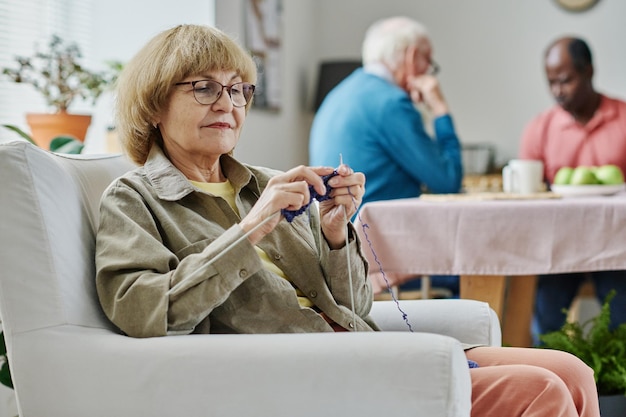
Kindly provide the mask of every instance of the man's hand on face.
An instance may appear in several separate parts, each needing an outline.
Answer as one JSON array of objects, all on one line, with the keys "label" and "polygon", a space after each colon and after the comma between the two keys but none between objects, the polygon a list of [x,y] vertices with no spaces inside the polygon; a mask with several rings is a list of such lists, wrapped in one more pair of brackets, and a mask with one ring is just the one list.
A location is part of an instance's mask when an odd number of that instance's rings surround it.
[{"label": "man's hand on face", "polygon": [[411,99],[414,103],[423,103],[430,109],[435,117],[449,113],[449,109],[442,92],[440,86],[438,79],[434,76],[426,74],[408,78],[408,89]]}]

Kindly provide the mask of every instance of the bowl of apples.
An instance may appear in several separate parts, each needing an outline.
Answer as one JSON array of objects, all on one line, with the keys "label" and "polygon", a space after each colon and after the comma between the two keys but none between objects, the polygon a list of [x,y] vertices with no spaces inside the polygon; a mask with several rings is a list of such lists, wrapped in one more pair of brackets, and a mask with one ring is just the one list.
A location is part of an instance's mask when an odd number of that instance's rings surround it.
[{"label": "bowl of apples", "polygon": [[612,195],[624,190],[625,188],[623,171],[617,166],[612,164],[597,166],[562,167],[558,170],[550,187],[552,191],[565,197]]}]

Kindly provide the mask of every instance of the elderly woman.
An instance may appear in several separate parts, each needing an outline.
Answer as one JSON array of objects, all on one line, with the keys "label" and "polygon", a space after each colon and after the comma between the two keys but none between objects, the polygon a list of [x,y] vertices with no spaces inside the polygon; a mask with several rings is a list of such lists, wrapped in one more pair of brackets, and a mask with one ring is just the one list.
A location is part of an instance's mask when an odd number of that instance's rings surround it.
[{"label": "elderly woman", "polygon": [[[142,167],[115,182],[103,197],[97,243],[97,289],[101,303],[110,320],[129,336],[144,337],[191,333],[318,332],[346,329],[373,330],[367,316],[373,299],[371,287],[366,277],[366,264],[354,234],[346,223],[360,203],[364,190],[364,176],[342,164],[326,185],[321,177],[334,173],[333,167],[299,167],[283,172],[241,164],[232,155],[253,97],[256,68],[248,53],[220,31],[209,27],[182,25],[157,35],[127,64],[118,82],[117,119],[124,146],[131,158]],[[319,211],[312,208],[290,222],[282,221],[286,210],[297,210],[309,203],[311,191],[324,196],[330,187],[330,198],[319,203]],[[350,270],[346,268],[346,250],[351,257]],[[355,315],[350,301],[353,295]]]},{"label": "elderly woman", "polygon": [[[103,309],[112,322],[129,336],[144,337],[194,333],[248,333],[370,331],[378,329],[368,317],[373,297],[358,239],[348,220],[357,210],[364,192],[364,176],[341,164],[338,168],[302,166],[283,172],[243,164],[232,157],[253,94],[256,69],[247,52],[217,29],[184,24],[157,35],[126,66],[118,82],[117,124],[127,152],[140,167],[115,181],[103,195],[96,250],[97,290]],[[467,356],[481,366],[471,369],[473,393],[473,416],[495,416],[598,417],[598,403],[592,371],[577,358],[563,352],[533,349],[478,347],[467,351]],[[310,206],[312,195],[320,202]]]}]

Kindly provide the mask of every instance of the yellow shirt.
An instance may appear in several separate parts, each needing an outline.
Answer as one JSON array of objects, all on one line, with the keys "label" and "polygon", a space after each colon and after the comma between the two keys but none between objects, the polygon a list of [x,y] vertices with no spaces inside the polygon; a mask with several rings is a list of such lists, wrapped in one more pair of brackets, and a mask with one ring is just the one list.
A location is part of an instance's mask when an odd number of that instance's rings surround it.
[{"label": "yellow shirt", "polygon": [[[198,188],[203,191],[223,198],[236,213],[241,216],[235,203],[235,191],[228,179],[222,183],[209,183],[193,181],[189,181]],[[267,253],[257,246],[254,247],[261,260],[265,269],[283,278],[290,282],[292,282],[290,278],[277,266],[272,262]],[[311,307],[315,305],[296,287],[296,291],[300,305],[304,307]]]}]

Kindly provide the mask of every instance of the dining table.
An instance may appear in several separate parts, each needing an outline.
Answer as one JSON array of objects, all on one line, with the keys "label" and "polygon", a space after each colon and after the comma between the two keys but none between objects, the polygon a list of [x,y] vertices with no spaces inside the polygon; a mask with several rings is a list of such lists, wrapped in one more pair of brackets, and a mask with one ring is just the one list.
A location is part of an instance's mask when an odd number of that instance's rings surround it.
[{"label": "dining table", "polygon": [[355,225],[362,242],[362,247],[369,264],[369,275],[376,293],[384,292],[400,284],[423,276],[460,275],[460,297],[487,301],[501,319],[504,345],[529,346],[536,277],[543,274],[613,270],[626,270],[626,192],[622,191],[610,195],[581,193],[565,195],[547,191],[533,194],[514,194],[498,192],[447,194],[424,194],[417,198],[370,202],[363,205],[357,215]]}]

